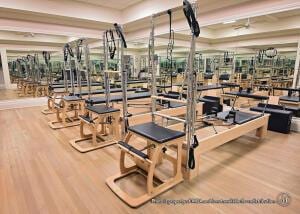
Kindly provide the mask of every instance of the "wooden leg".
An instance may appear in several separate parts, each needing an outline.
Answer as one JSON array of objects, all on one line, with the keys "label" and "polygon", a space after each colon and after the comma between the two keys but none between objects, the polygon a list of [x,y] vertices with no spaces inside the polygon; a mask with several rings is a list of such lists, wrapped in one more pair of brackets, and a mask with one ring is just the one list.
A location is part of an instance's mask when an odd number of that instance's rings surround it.
[{"label": "wooden leg", "polygon": [[261,127],[256,130],[256,136],[260,138],[260,139],[264,138],[267,134],[267,132],[268,124],[265,125]]},{"label": "wooden leg", "polygon": [[153,189],[154,189],[153,185],[153,181],[155,168],[159,158],[159,153],[161,152],[162,148],[162,146],[156,146],[156,148],[154,148],[153,154],[151,158],[152,163],[149,168],[147,179],[147,193],[149,194],[153,193]]}]

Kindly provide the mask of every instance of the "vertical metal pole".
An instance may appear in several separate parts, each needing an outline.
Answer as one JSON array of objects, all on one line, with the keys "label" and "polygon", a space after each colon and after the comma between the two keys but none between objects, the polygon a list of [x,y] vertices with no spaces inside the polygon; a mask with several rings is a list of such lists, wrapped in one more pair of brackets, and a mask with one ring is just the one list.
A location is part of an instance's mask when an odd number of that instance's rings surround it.
[{"label": "vertical metal pole", "polygon": [[106,102],[106,106],[109,107],[110,99],[110,87],[109,74],[107,73],[108,67],[108,59],[106,43],[106,36],[105,38],[106,32],[104,32],[103,35],[103,46],[104,62],[104,82],[105,92]]},{"label": "vertical metal pole", "polygon": [[[196,38],[194,34],[192,34],[190,51],[188,61],[188,65],[187,76],[188,74],[187,83],[187,105],[185,130],[186,134],[187,146],[186,150],[187,154],[186,155],[187,159],[186,166],[187,171],[189,171],[188,163],[189,157],[189,151],[191,146],[194,142],[194,125],[196,117],[196,109],[195,111],[196,103],[196,94],[197,90],[196,77],[197,73],[194,68],[195,46]],[[196,18],[196,6],[194,3],[193,6],[194,11]]]},{"label": "vertical metal pole", "polygon": [[296,54],[297,52],[295,63],[294,72],[293,83],[292,87],[295,88],[299,86],[300,82],[300,74],[299,70],[300,66],[300,40],[299,38],[297,51]]},{"label": "vertical metal pole", "polygon": [[79,89],[79,97],[81,97],[82,90],[81,79],[81,57],[82,51],[81,53],[82,48],[82,44],[83,40],[79,40],[78,42],[77,40],[76,47],[76,65],[77,81],[77,85]]},{"label": "vertical metal pole", "polygon": [[84,44],[85,50],[85,60],[87,75],[88,92],[88,99],[90,99],[91,95],[91,78],[90,63],[90,57],[89,48],[87,43]]},{"label": "vertical metal pole", "polygon": [[[156,77],[155,60],[155,55],[154,32],[155,27],[154,24],[154,17],[152,14],[151,21],[151,25],[150,42],[149,49],[150,47],[150,61],[149,59],[150,64],[149,68],[151,69],[151,77],[152,81],[151,86],[151,94],[155,96],[157,94],[156,85]],[[155,120],[154,112],[156,111],[156,101],[155,99],[151,99],[151,108],[152,118],[152,122],[156,121]]]},{"label": "vertical metal pole", "polygon": [[[65,92],[68,92],[68,86],[67,71],[67,67],[68,55],[65,60],[65,57],[64,60],[64,69],[63,67],[64,80]],[[65,49],[63,49],[63,53],[65,54]]]},{"label": "vertical metal pole", "polygon": [[236,62],[235,61],[236,59],[235,54],[233,51],[232,64],[232,71],[230,75],[230,80],[228,81],[233,82],[235,73]]},{"label": "vertical metal pole", "polygon": [[69,55],[69,60],[68,64],[69,64],[70,77],[71,85],[71,90],[73,96],[75,92],[74,79],[74,75],[71,64],[71,55]]},{"label": "vertical metal pole", "polygon": [[34,56],[35,60],[35,64],[36,76],[36,82],[40,82],[41,78],[39,66],[39,60],[37,52]]},{"label": "vertical metal pole", "polygon": [[[122,131],[122,136],[125,137],[126,132],[127,134],[128,122],[128,118],[127,99],[127,70],[129,65],[130,59],[130,55],[124,56],[124,45],[122,41],[121,40],[120,59],[120,63],[119,67],[121,74],[122,87],[123,105],[123,115],[124,125]],[[126,69],[124,65],[124,64],[126,63]]]}]

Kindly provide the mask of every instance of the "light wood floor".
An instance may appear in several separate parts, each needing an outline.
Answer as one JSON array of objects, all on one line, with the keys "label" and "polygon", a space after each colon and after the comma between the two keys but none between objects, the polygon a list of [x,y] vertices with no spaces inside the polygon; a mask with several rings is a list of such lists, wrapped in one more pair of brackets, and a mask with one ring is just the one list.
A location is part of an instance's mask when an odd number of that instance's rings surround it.
[{"label": "light wood floor", "polygon": [[0,89],[0,100],[5,100],[16,99],[25,98],[23,97],[18,96],[18,94],[17,90],[13,89]]},{"label": "light wood floor", "polygon": [[234,213],[300,213],[300,134],[285,135],[270,132],[264,142],[259,142],[249,135],[226,144],[202,156],[200,175],[191,182],[184,182],[158,197],[162,199],[183,199],[196,198],[207,199],[211,198],[218,199],[241,198],[249,199],[256,198],[266,198],[275,199],[280,192],[288,192],[292,198],[291,204],[287,207],[281,207],[277,205],[236,205],[230,204],[172,205],[160,205],[148,203],[137,209],[131,209],[115,196],[104,183],[106,178],[118,172],[119,151],[116,146],[109,147],[86,154],[82,154],[74,150],[67,142],[71,139],[78,136],[79,128],[75,127],[62,130],[51,130],[46,123],[53,117],[40,114],[42,107],[29,108],[0,111],[0,213],[121,213]]}]

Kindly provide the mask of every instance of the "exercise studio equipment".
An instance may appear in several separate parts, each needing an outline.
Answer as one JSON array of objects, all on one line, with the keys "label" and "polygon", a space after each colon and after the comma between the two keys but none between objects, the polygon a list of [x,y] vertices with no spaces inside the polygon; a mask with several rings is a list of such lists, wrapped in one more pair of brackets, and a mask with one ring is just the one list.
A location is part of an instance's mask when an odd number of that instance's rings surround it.
[{"label": "exercise studio equipment", "polygon": [[[85,109],[85,115],[79,116],[80,120],[80,138],[69,141],[71,145],[77,150],[81,152],[87,152],[105,147],[111,145],[115,144],[120,138],[119,124],[120,116],[120,109],[114,108],[111,105],[111,98],[110,94],[111,92],[109,79],[108,60],[108,53],[111,60],[115,58],[115,52],[120,49],[118,53],[120,53],[119,70],[118,72],[122,72],[124,69],[124,58],[123,49],[127,47],[125,39],[123,34],[122,29],[118,24],[114,24],[114,29],[109,29],[104,32],[103,41],[104,46],[103,50],[104,58],[104,84],[105,90],[104,105],[91,105],[89,102]],[[115,46],[116,40],[114,34],[117,34],[120,47]],[[127,95],[127,90],[126,88],[122,90],[123,92],[123,96]],[[91,130],[91,134],[85,134],[85,129]],[[89,86],[89,93],[88,100],[91,100],[90,93],[91,95],[91,90]],[[90,82],[90,73],[88,69],[88,78],[88,82]],[[88,55],[86,52],[86,62],[89,62]],[[122,79],[124,78],[122,74]],[[124,105],[123,108],[124,111]]]},{"label": "exercise studio equipment", "polygon": [[[156,89],[156,71],[153,66],[155,62],[154,47],[154,18],[170,13],[167,11],[152,15],[152,25],[150,37],[150,66],[152,74],[151,93],[152,105],[151,112],[148,117],[151,116],[151,122],[144,123],[140,121],[140,124],[132,125],[125,118],[124,124],[126,135],[118,144],[121,150],[120,163],[120,173],[107,179],[106,183],[114,193],[131,207],[137,207],[141,205],[165,191],[173,187],[184,180],[181,170],[182,160],[182,144],[185,139],[185,131],[187,131],[187,138],[188,144],[192,143],[191,136],[193,136],[193,130],[192,128],[195,115],[195,108],[196,104],[194,94],[191,90],[193,86],[193,81],[195,81],[194,67],[195,37],[199,36],[200,30],[192,6],[188,1],[183,1],[183,10],[191,30],[192,37],[189,62],[189,82],[187,105],[186,110],[187,118],[183,119],[165,114],[162,111],[156,112],[156,100],[171,100],[168,98],[158,97]],[[146,193],[138,197],[131,196],[119,187],[116,182],[119,180],[137,173],[146,177],[147,181],[146,188]],[[173,166],[173,176],[166,180],[158,178],[155,173],[157,165],[161,164],[163,159],[169,161]],[[156,122],[156,117],[165,118],[185,124],[186,130],[182,131],[178,131],[167,128],[161,125]],[[147,144],[141,151],[132,145],[132,136],[137,136],[145,140]],[[136,165],[129,167],[125,167],[125,156],[129,156]],[[174,157],[165,152],[170,147],[175,148],[176,156]],[[126,95],[123,99],[123,103],[126,103]],[[142,151],[147,149],[147,155]]]},{"label": "exercise studio equipment", "polygon": [[[83,112],[85,103],[83,98],[74,95],[75,91],[75,85],[74,80],[75,80],[74,71],[71,65],[71,60],[74,56],[73,50],[68,42],[63,48],[64,58],[64,82],[65,88],[64,92],[71,94],[69,95],[63,96],[59,99],[59,103],[54,103],[56,115],[56,120],[51,121],[47,124],[53,129],[58,129],[70,127],[79,125],[80,121],[79,120],[79,114]],[[71,93],[70,91],[69,93],[68,75],[70,78]],[[85,46],[85,50],[88,54],[88,45]],[[89,70],[89,65],[86,61],[87,70]],[[75,73],[77,73],[76,68]]]}]

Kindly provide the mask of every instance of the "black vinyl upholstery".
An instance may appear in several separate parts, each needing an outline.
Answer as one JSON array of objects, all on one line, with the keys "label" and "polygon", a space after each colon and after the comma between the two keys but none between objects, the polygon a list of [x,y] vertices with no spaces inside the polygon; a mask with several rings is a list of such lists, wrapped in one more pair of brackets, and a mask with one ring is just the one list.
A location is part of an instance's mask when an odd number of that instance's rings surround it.
[{"label": "black vinyl upholstery", "polygon": [[222,86],[231,88],[240,87],[240,85],[235,83],[221,83]]},{"label": "black vinyl upholstery", "polygon": [[79,96],[65,96],[64,95],[63,100],[68,101],[79,101],[84,99],[77,97]]},{"label": "black vinyl upholstery", "polygon": [[220,85],[216,84],[217,85],[208,85],[197,87],[197,91],[203,91],[212,90],[225,88],[228,87],[224,85]]},{"label": "black vinyl upholstery", "polygon": [[[105,89],[100,89],[102,90],[92,90],[91,93],[92,95],[99,94],[105,94]],[[112,88],[111,90],[110,88],[110,93],[117,93],[122,92],[122,89],[120,88]],[[82,91],[81,94],[83,96],[87,95],[90,93],[87,91]],[[131,92],[137,90],[133,88],[129,88],[128,87],[127,92]],[[78,93],[73,94],[77,96],[81,95]]]},{"label": "black vinyl upholstery", "polygon": [[244,97],[249,98],[260,100],[267,100],[270,98],[267,96],[256,95],[251,93],[247,93],[246,91],[241,91],[243,92],[227,92],[224,94],[232,95],[240,97]]},{"label": "black vinyl upholstery", "polygon": [[204,79],[212,79],[213,78],[213,74],[211,73],[205,73],[204,75]]},{"label": "black vinyl upholstery", "polygon": [[183,132],[172,130],[158,125],[153,122],[148,122],[150,123],[138,124],[140,125],[131,126],[127,129],[132,132],[133,132],[142,136],[158,143],[165,143],[171,140],[172,140],[185,136],[185,133]]},{"label": "black vinyl upholstery", "polygon": [[[279,108],[283,108],[282,106],[272,105],[269,104],[265,110],[265,113],[269,113],[270,115],[268,125],[268,130],[269,130],[282,133],[288,133],[290,132],[291,122],[293,114],[293,113],[294,112],[281,109]],[[251,107],[250,110],[253,111],[259,112],[263,112],[264,108],[263,104],[260,104],[256,107]]]},{"label": "black vinyl upholstery", "polygon": [[229,80],[230,79],[230,75],[228,74],[222,74],[219,76],[219,80]]},{"label": "black vinyl upholstery", "polygon": [[204,96],[198,99],[200,100],[197,100],[204,103],[203,106],[203,110],[202,114],[207,114],[207,115],[211,114],[214,109],[218,109],[217,113],[218,112],[221,112],[223,108],[223,107],[220,103],[220,99],[219,97],[209,96]]},{"label": "black vinyl upholstery", "polygon": [[120,141],[117,143],[130,151],[143,158],[143,159],[147,159],[148,157],[148,155],[147,155],[141,151],[126,143],[122,141]]},{"label": "black vinyl upholstery", "polygon": [[95,113],[100,114],[112,113],[115,112],[120,111],[120,109],[116,109],[114,108],[108,107],[105,105],[97,105],[95,106],[87,106],[86,109]]},{"label": "black vinyl upholstery", "polygon": [[235,116],[234,118],[226,119],[226,118],[230,111],[226,111],[218,113],[217,118],[221,119],[222,120],[227,120],[227,122],[232,123],[239,124],[239,125],[250,121],[260,117],[262,116],[258,114],[253,114],[246,112],[239,111],[235,111]]},{"label": "black vinyl upholstery", "polygon": [[[151,97],[151,93],[149,92],[139,92],[141,93],[136,93],[128,94],[127,96],[127,100],[141,99],[145,98],[149,98]],[[106,98],[104,97],[93,97],[91,98],[86,100],[86,103],[91,105],[98,104],[102,104],[106,102]],[[116,96],[111,96],[110,99],[111,102],[119,102],[123,100],[123,96],[121,95],[114,95]]]},{"label": "black vinyl upholstery", "polygon": [[[49,89],[54,89],[65,88],[65,86],[63,85],[53,85],[49,87],[51,88]],[[91,86],[103,86],[103,83],[97,82],[96,83],[92,83]],[[85,83],[84,83],[80,86],[85,87],[88,85]],[[79,85],[75,84],[73,85],[76,87]],[[70,83],[68,86],[69,87],[71,87]]]},{"label": "black vinyl upholstery", "polygon": [[[300,117],[300,107],[295,107],[280,105],[271,104],[267,104],[267,108],[273,109],[284,110],[293,112],[293,116],[298,117]],[[260,103],[259,102],[258,107],[264,107],[265,105],[264,103]]]},{"label": "black vinyl upholstery", "polygon": [[298,96],[282,96],[281,95],[280,100],[292,102],[300,102],[300,97]]}]

